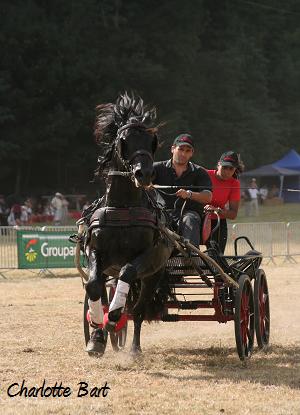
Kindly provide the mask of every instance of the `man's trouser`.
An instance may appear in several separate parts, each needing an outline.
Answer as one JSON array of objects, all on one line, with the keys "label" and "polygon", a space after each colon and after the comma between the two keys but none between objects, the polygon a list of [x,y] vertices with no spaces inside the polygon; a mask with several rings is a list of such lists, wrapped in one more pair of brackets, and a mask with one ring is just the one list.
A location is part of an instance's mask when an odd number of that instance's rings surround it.
[{"label": "man's trouser", "polygon": [[198,248],[200,244],[201,217],[197,212],[193,211],[184,211],[182,216],[180,219],[180,213],[177,211],[172,212],[172,216],[178,227],[178,233],[186,239],[196,247]]}]

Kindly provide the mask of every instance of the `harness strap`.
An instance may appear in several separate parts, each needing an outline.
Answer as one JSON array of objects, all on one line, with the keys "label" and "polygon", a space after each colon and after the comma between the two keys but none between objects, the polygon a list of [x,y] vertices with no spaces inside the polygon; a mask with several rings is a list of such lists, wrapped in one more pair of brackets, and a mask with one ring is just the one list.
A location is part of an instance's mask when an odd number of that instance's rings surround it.
[{"label": "harness strap", "polygon": [[122,227],[145,226],[150,227],[157,230],[157,216],[153,214],[150,210],[142,207],[119,208],[109,207],[99,209],[94,212],[91,218],[91,222],[89,228],[102,227]]}]

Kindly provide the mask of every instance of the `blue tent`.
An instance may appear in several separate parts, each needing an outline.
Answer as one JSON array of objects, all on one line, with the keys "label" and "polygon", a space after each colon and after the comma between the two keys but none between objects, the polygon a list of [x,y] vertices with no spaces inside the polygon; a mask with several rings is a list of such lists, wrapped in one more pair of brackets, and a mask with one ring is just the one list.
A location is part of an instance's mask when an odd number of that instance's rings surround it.
[{"label": "blue tent", "polygon": [[[300,173],[300,155],[292,148],[284,157],[277,161],[273,163],[273,166],[290,169]],[[285,187],[288,188],[300,190],[300,176],[295,176],[289,178],[285,180]],[[300,202],[300,192],[287,192],[286,189],[283,194],[285,201],[292,202]]]},{"label": "blue tent", "polygon": [[279,160],[271,164],[273,164],[275,166],[290,169],[296,170],[300,171],[300,156],[296,151],[292,149],[282,158]]},{"label": "blue tent", "polygon": [[270,165],[265,165],[253,170],[248,171],[242,174],[242,177],[257,177],[276,176],[299,176],[300,172],[298,172],[294,170],[276,166],[273,164],[268,164]]},{"label": "blue tent", "polygon": [[[285,190],[287,189],[293,189],[300,190],[300,155],[294,150],[290,150],[283,158],[271,164],[262,166],[256,169],[243,173],[240,177],[278,177],[280,180],[280,194],[286,202],[300,202],[300,192],[293,192]],[[283,182],[284,186],[285,189],[283,189]]]}]

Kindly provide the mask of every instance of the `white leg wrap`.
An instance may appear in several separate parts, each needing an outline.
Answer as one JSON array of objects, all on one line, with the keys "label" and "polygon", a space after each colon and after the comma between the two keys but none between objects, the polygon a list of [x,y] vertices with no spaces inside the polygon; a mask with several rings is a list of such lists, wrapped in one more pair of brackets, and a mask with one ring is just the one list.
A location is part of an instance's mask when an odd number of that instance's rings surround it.
[{"label": "white leg wrap", "polygon": [[118,280],[117,287],[115,292],[114,297],[109,307],[109,312],[113,311],[117,309],[122,308],[122,310],[125,306],[127,297],[129,290],[130,287],[128,283],[124,282],[125,281]]},{"label": "white leg wrap", "polygon": [[96,301],[91,301],[90,299],[88,300],[90,317],[94,323],[99,324],[103,323],[103,315],[104,317],[103,310],[101,300],[102,299],[100,299]]}]

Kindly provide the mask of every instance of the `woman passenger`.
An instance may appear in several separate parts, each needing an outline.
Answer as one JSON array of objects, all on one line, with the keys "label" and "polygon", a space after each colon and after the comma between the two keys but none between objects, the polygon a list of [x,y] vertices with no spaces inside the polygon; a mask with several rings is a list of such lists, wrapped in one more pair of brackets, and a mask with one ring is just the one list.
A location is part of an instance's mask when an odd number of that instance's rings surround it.
[{"label": "woman passenger", "polygon": [[[227,219],[234,220],[237,216],[241,198],[239,175],[243,170],[244,166],[238,154],[232,151],[228,151],[221,155],[217,165],[217,169],[207,170],[211,180],[213,191],[212,200],[210,204],[205,206],[204,210],[208,211],[213,208],[217,208],[220,216],[220,226],[211,237],[211,239],[217,242],[222,253],[224,253],[227,241],[228,234],[227,227]],[[213,212],[211,215],[211,223],[212,229],[217,225],[217,217]],[[209,240],[206,246],[209,247]]]}]

